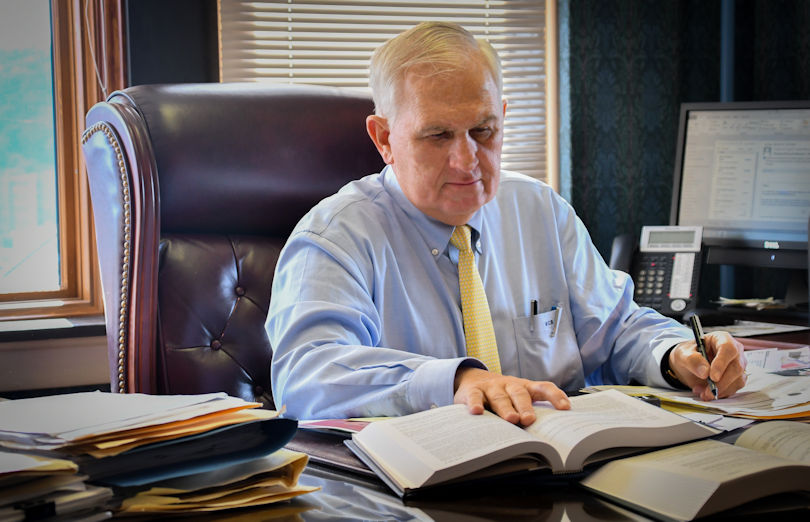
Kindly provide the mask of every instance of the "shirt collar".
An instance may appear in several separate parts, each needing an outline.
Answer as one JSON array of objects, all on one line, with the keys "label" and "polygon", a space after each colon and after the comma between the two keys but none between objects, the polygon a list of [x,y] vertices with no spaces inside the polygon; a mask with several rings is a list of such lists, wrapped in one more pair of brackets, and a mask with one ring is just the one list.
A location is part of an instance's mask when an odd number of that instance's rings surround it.
[{"label": "shirt collar", "polygon": [[[414,206],[401,189],[392,166],[387,165],[382,172],[383,185],[387,191],[398,205],[412,221],[430,248],[436,248],[443,252],[447,250],[454,227],[441,222],[429,216]],[[471,238],[473,249],[480,254],[480,240],[483,222],[482,209],[478,209],[468,222],[472,230]]]}]

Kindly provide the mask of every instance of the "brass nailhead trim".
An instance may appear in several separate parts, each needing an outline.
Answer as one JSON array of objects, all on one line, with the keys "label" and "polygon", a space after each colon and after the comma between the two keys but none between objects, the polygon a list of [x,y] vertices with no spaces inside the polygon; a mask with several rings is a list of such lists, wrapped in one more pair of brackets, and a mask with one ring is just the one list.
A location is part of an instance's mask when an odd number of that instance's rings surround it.
[{"label": "brass nailhead trim", "polygon": [[120,280],[121,284],[120,293],[118,335],[117,370],[117,390],[121,393],[126,392],[125,373],[126,362],[125,353],[126,329],[126,319],[128,315],[128,298],[129,280],[128,276],[131,258],[130,251],[131,225],[130,202],[128,178],[121,149],[110,127],[105,122],[98,122],[84,132],[82,139],[82,146],[97,132],[102,132],[116,154],[121,182],[124,205],[124,238]]}]

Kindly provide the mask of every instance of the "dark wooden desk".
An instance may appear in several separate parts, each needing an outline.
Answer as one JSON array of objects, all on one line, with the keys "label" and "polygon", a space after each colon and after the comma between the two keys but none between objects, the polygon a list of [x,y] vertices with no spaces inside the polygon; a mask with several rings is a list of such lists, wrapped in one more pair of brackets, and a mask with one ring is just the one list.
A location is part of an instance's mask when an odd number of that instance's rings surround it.
[{"label": "dark wooden desk", "polygon": [[764,341],[769,341],[793,343],[805,345],[810,345],[810,330],[804,330],[800,331],[758,336],[751,338],[754,339]]},{"label": "dark wooden desk", "polygon": [[[580,488],[575,481],[567,482],[541,474],[509,479],[501,479],[482,485],[444,490],[428,497],[404,501],[395,496],[379,479],[322,465],[311,461],[300,481],[304,485],[317,486],[322,490],[293,500],[291,506],[300,520],[323,520],[337,518],[344,520],[441,520],[466,521],[503,520],[578,521],[611,520],[649,521],[653,519],[602,499]],[[797,493],[780,495],[758,500],[702,520],[746,521],[776,519],[782,522],[793,520],[810,520],[810,494]],[[810,330],[763,336],[757,339],[769,341],[810,344]],[[342,453],[342,458],[362,466],[343,446],[339,437],[324,435],[321,439],[322,447],[329,451]],[[300,430],[295,440],[303,444],[312,444],[312,438]],[[292,449],[304,451],[306,447],[293,445]]]},{"label": "dark wooden desk", "polygon": [[[655,520],[597,497],[578,487],[575,483],[553,482],[540,477],[498,481],[485,486],[478,486],[466,491],[458,489],[416,500],[402,500],[395,496],[382,483],[310,464],[299,480],[300,484],[321,487],[318,491],[293,499],[290,504],[259,511],[240,511],[241,517],[231,512],[227,520],[261,520],[277,517],[281,508],[291,520],[315,521],[332,520],[411,520],[462,521],[475,522],[492,520],[571,521],[644,521]],[[786,494],[759,500],[702,520],[707,521],[806,520],[810,514],[810,494]],[[205,520],[219,520],[214,516]]]},{"label": "dark wooden desk", "polygon": [[381,482],[364,480],[317,466],[309,466],[299,483],[321,487],[320,491],[297,499],[297,503],[311,508],[298,515],[305,520],[321,520],[339,516],[346,520],[436,520],[473,521],[498,520],[567,520],[620,520],[647,521],[651,519],[602,500],[574,485],[556,480],[526,478],[510,481],[504,480],[492,482],[487,486],[473,486],[470,490],[453,489],[423,498],[403,501],[391,493]]},{"label": "dark wooden desk", "polygon": [[[576,480],[567,481],[542,472],[510,478],[503,477],[483,484],[460,485],[435,491],[428,496],[403,501],[395,495],[378,479],[311,462],[298,482],[305,485],[321,487],[319,491],[294,499],[291,506],[301,520],[326,520],[336,518],[344,520],[437,520],[468,521],[503,520],[578,521],[611,520],[648,521],[653,519],[603,499],[579,487]],[[780,522],[788,520],[810,520],[810,494],[796,493],[780,495],[758,500],[702,520],[758,520],[778,518]]]}]

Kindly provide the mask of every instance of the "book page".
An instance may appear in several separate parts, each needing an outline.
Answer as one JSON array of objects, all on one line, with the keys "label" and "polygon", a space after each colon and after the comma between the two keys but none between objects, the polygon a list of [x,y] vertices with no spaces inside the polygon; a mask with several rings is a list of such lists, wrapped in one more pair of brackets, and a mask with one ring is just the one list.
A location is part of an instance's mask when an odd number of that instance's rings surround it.
[{"label": "book page", "polygon": [[739,437],[735,444],[744,447],[791,460],[810,464],[810,424],[801,423],[793,421],[770,421],[760,423],[749,428]]},{"label": "book page", "polygon": [[796,481],[800,483],[808,474],[792,467],[789,461],[745,448],[714,440],[704,440],[610,462],[584,479],[582,485],[616,500],[634,505],[645,511],[678,520],[689,520],[776,492],[789,490]]},{"label": "book page", "polygon": [[670,448],[630,458],[625,460],[635,459],[648,465],[675,473],[720,483],[777,466],[786,464],[775,460],[772,456],[761,453],[753,453],[744,448],[719,441],[711,440],[704,440]]},{"label": "book page", "polygon": [[[602,392],[571,397],[572,410],[556,410],[549,405],[539,404],[534,407],[538,420],[525,430],[538,439],[547,441],[557,449],[564,462],[572,467],[579,467],[579,463],[568,463],[568,457],[583,440],[607,429],[624,427],[636,430],[643,428],[664,428],[691,423],[691,421],[654,406],[645,403],[615,390],[607,390]],[[601,446],[608,448],[618,441],[606,440]],[[654,445],[654,437],[650,437],[650,445]],[[636,445],[628,440],[627,446]],[[585,457],[591,452],[587,448]]]},{"label": "book page", "polygon": [[352,437],[356,443],[395,480],[405,488],[419,487],[438,470],[446,469],[470,461],[474,469],[486,466],[482,457],[514,444],[536,442],[522,429],[505,421],[488,411],[480,415],[473,415],[468,412],[466,405],[459,404],[424,411],[405,416],[371,424]]},{"label": "book page", "polygon": [[408,416],[406,421],[397,422],[404,418],[387,421],[387,427],[397,431],[397,436],[402,436],[407,442],[417,447],[430,461],[432,467],[439,468],[447,467],[512,444],[530,439],[523,430],[501,419],[488,411],[479,416],[470,414],[465,405],[456,405],[452,407],[425,411],[425,415],[419,414]]}]

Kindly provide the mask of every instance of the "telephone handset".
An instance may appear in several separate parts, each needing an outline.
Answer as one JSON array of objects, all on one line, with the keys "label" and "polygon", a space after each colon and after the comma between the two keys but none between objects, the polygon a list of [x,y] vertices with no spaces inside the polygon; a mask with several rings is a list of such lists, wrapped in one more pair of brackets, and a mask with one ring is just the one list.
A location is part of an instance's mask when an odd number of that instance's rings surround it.
[{"label": "telephone handset", "polygon": [[[632,257],[626,255],[627,238],[616,238],[622,242],[614,240],[614,251],[611,256],[611,267],[628,271],[633,279],[635,286],[634,300],[640,305],[652,308],[667,316],[682,317],[684,313],[695,308],[698,300],[697,291],[701,260],[702,226],[643,226],[638,249]],[[629,262],[632,266],[623,266]]]},{"label": "telephone handset", "polygon": [[636,285],[635,300],[639,305],[651,307],[668,316],[681,316],[687,311],[695,308],[697,304],[697,290],[701,259],[702,226],[644,226],[642,230],[638,254],[631,274]]}]

